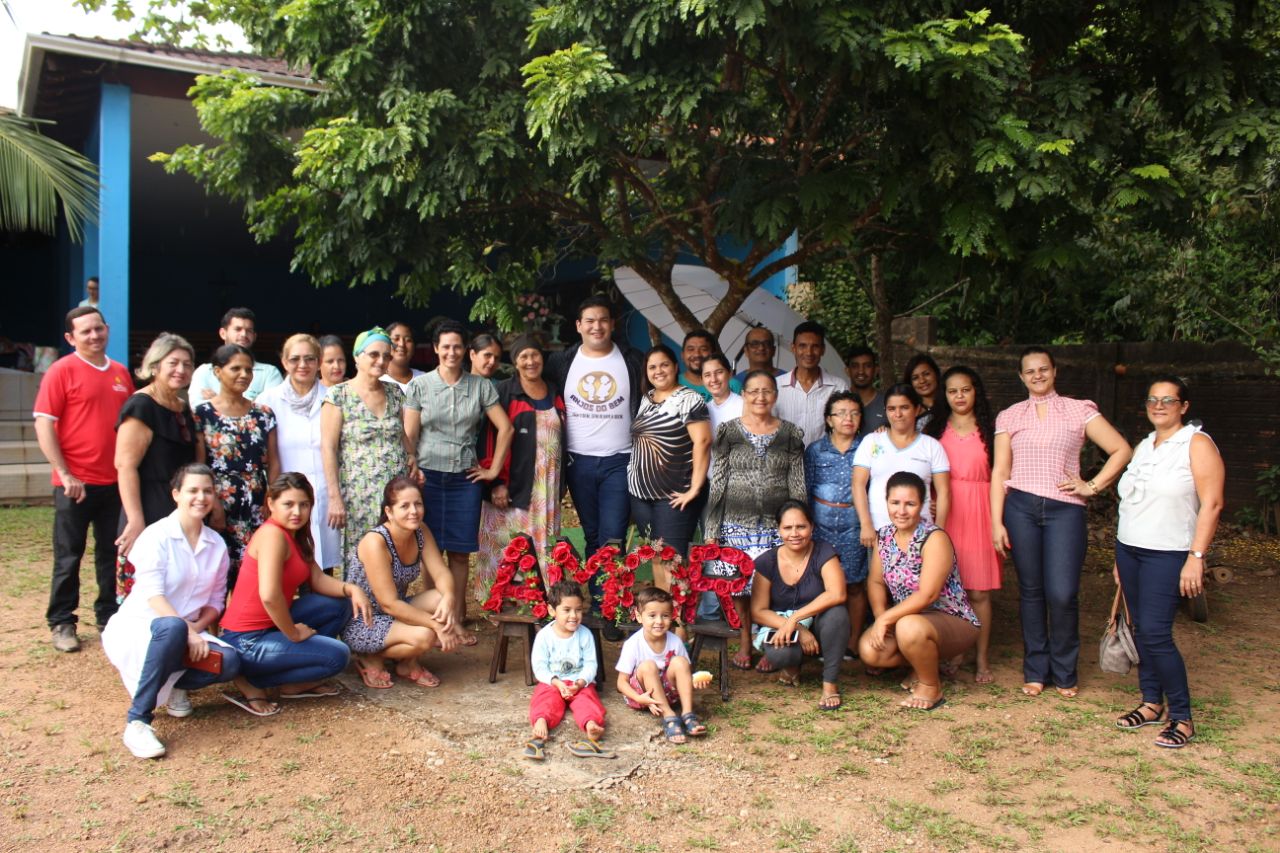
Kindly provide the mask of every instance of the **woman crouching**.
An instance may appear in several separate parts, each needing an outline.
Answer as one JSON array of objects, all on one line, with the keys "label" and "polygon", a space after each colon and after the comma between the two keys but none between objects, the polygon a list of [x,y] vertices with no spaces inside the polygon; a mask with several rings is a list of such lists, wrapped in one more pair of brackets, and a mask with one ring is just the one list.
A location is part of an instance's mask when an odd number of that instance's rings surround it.
[{"label": "woman crouching", "polygon": [[866,666],[885,669],[910,665],[913,671],[905,685],[912,695],[901,703],[903,707],[931,711],[944,704],[938,661],[951,659],[972,647],[979,637],[979,622],[961,585],[953,545],[945,532],[921,517],[926,495],[924,481],[911,471],[892,474],[886,485],[886,500],[890,523],[879,531],[877,548],[872,552],[867,594],[876,621],[860,638],[859,653]]}]

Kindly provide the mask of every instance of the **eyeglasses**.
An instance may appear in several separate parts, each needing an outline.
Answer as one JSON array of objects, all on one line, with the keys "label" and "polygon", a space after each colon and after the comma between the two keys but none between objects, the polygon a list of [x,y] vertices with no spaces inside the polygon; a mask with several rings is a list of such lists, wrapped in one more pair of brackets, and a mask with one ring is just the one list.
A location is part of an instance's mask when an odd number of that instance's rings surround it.
[{"label": "eyeglasses", "polygon": [[284,361],[291,365],[296,365],[300,363],[315,363],[318,361],[317,357],[308,355],[306,356],[293,356],[289,357]]},{"label": "eyeglasses", "polygon": [[1159,406],[1172,407],[1180,403],[1180,399],[1169,396],[1159,397],[1149,396],[1145,398],[1145,403],[1147,408],[1156,408]]},{"label": "eyeglasses", "polygon": [[365,351],[364,355],[366,355],[375,361],[390,361],[393,357],[391,352],[383,352]]},{"label": "eyeglasses", "polygon": [[856,410],[841,410],[839,411],[832,411],[829,416],[841,420],[852,420],[860,418],[860,413]]},{"label": "eyeglasses", "polygon": [[776,391],[771,388],[756,388],[747,390],[742,393],[748,397],[761,397],[776,396]]}]

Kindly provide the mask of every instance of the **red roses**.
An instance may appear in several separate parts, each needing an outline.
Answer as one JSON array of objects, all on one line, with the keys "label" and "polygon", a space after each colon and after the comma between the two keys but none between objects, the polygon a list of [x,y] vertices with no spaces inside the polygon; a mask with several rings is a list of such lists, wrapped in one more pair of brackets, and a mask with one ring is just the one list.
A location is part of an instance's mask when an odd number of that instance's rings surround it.
[{"label": "red roses", "polygon": [[513,602],[517,613],[524,613],[539,619],[546,618],[549,612],[545,597],[543,582],[538,570],[537,558],[532,552],[532,544],[528,537],[517,536],[505,547],[488,597],[482,606],[486,610],[497,613],[501,611],[505,603]]},{"label": "red roses", "polygon": [[[754,560],[744,552],[733,547],[708,544],[692,547],[690,554],[689,576],[692,589],[696,592],[713,592],[718,598],[726,620],[731,627],[739,628],[742,623],[731,598],[745,591],[754,570]],[[716,561],[736,567],[738,571],[737,577],[729,578],[703,576],[704,563]]]}]

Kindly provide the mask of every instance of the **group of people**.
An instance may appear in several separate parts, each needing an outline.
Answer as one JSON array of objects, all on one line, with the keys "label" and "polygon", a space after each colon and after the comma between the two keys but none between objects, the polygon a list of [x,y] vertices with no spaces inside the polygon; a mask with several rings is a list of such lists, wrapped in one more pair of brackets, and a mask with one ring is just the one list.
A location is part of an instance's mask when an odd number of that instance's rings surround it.
[{"label": "group of people", "polygon": [[[67,315],[67,340],[75,350],[46,373],[35,408],[37,437],[55,472],[55,562],[48,617],[55,648],[75,651],[79,566],[89,525],[94,526],[99,595],[94,608],[108,654],[134,697],[124,739],[137,756],[164,753],[149,724],[161,704],[177,717],[190,712],[187,689],[234,681],[228,699],[256,716],[278,713],[279,699],[331,695],[329,678],[353,660],[365,685],[380,690],[399,678],[427,688],[440,682],[421,661],[426,653],[477,643],[466,623],[467,598],[486,599],[504,547],[516,533],[528,535],[542,564],[560,535],[560,506],[566,489],[581,520],[587,555],[635,530],[685,556],[695,538],[743,550],[756,560],[753,580],[733,602],[742,626],[733,663],[796,684],[806,656],[822,658],[821,710],[839,709],[841,659],[860,658],[870,674],[907,666],[907,708],[932,710],[944,702],[942,680],[973,650],[977,682],[990,682],[991,591],[1001,588],[1001,556],[1009,554],[1017,571],[1024,650],[1022,692],[1078,692],[1078,597],[1088,499],[1120,481],[1117,575],[1136,620],[1144,703],[1116,723],[1124,729],[1165,722],[1158,745],[1180,747],[1194,736],[1185,671],[1170,629],[1180,595],[1197,594],[1222,502],[1223,466],[1211,439],[1184,421],[1190,394],[1180,379],[1160,378],[1145,401],[1154,430],[1135,452],[1090,402],[1058,396],[1053,356],[1033,346],[1019,360],[1028,398],[994,416],[979,374],[959,364],[944,371],[923,353],[908,362],[902,382],[877,391],[877,356],[865,347],[848,354],[846,379],[824,370],[825,330],[807,321],[792,333],[793,371],[775,368],[776,338],[767,328],[750,331],[740,374],[706,330],[688,333],[678,354],[662,344],[640,354],[615,337],[612,304],[591,296],[576,314],[579,341],[546,357],[538,337],[521,336],[506,348],[515,375],[495,382],[503,343],[446,320],[432,329],[435,370],[415,371],[413,329],[399,322],[361,332],[347,357],[341,339],[294,334],[282,346],[279,369],[255,358],[253,311],[232,308],[219,325],[222,345],[198,368],[192,346],[177,334],[160,334],[141,361],[138,392],[126,368],[105,357],[108,329],[95,306],[79,306]],[[644,610],[669,608],[670,564],[654,560],[654,590],[637,610],[650,655],[633,648],[618,686],[627,701],[660,712],[670,740],[706,731],[687,701],[680,653],[657,654],[666,629],[648,638]],[[561,590],[550,599],[562,647],[600,596],[597,578],[586,592]],[[579,754],[598,754],[604,715],[584,706]],[[570,705],[591,680],[571,666],[574,686],[554,672],[541,681]],[[1087,480],[1079,469],[1084,441],[1098,445],[1107,461]],[[531,714],[533,753],[557,716]],[[722,619],[718,597],[699,601],[698,619]],[[735,565],[711,563],[704,572],[732,577]],[[622,639],[610,621],[605,638]]]}]

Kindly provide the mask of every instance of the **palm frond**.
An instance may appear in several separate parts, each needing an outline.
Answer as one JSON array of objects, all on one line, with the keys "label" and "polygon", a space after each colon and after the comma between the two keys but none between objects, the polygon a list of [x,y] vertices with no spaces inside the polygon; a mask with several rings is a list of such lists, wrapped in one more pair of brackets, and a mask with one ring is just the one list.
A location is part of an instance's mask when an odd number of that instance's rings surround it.
[{"label": "palm frond", "polygon": [[14,231],[32,230],[48,234],[55,234],[58,208],[61,204],[72,240],[82,241],[83,226],[86,221],[97,221],[99,184],[95,165],[72,148],[40,133],[35,123],[9,113],[0,113],[0,229]]}]

